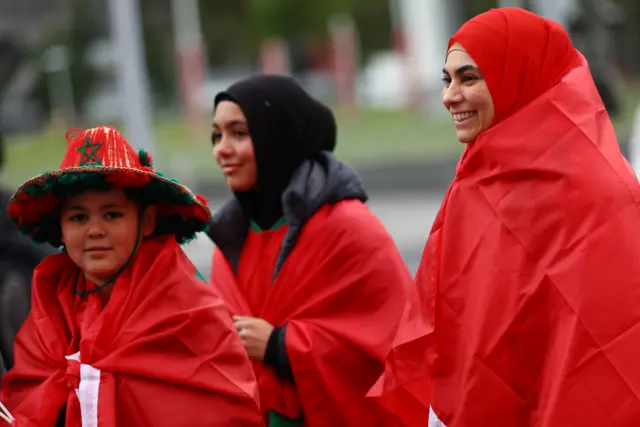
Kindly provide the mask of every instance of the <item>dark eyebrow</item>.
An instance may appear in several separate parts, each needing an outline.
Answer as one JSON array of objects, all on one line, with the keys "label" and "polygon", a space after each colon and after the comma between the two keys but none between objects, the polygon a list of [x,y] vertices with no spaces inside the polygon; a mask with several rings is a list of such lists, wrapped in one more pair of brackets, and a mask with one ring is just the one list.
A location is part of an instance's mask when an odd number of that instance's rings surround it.
[{"label": "dark eyebrow", "polygon": [[[231,126],[240,125],[247,125],[247,121],[246,120],[234,119],[236,120],[231,120],[225,123],[224,125],[228,126],[227,127]],[[212,127],[220,127],[222,126],[214,121],[212,125],[214,126]]]},{"label": "dark eyebrow", "polygon": [[[105,210],[117,208],[121,208],[122,206],[116,203],[107,203],[101,206],[101,210]],[[67,210],[72,211],[81,211],[83,212],[87,210],[85,206],[79,205],[73,205],[68,207],[67,206]]]},{"label": "dark eyebrow", "polygon": [[[469,71],[476,71],[480,72],[478,67],[474,65],[468,64],[469,65],[464,65],[458,68],[455,72],[456,75],[461,75],[466,72]],[[444,74],[449,75],[449,72],[444,68],[443,67],[442,71]]]},{"label": "dark eyebrow", "polygon": [[116,208],[120,208],[123,207],[116,203],[107,203],[101,207],[103,210]]}]

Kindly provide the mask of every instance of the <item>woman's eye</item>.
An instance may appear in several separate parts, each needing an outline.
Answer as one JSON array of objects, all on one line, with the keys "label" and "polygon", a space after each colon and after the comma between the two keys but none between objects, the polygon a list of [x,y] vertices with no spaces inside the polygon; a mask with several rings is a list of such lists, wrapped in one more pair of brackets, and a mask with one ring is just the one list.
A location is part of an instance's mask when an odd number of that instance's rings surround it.
[{"label": "woman's eye", "polygon": [[248,132],[244,130],[235,130],[234,132],[234,136],[239,138],[246,137],[248,134]]},{"label": "woman's eye", "polygon": [[442,80],[447,87],[449,86],[451,82],[451,78],[449,76],[446,76],[442,77]]},{"label": "woman's eye", "polygon": [[462,81],[465,83],[468,83],[477,80],[477,77],[475,76],[470,75],[466,75],[462,77]]},{"label": "woman's eye", "polygon": [[212,132],[211,137],[211,141],[214,146],[220,140],[222,135],[221,134],[220,132]]}]

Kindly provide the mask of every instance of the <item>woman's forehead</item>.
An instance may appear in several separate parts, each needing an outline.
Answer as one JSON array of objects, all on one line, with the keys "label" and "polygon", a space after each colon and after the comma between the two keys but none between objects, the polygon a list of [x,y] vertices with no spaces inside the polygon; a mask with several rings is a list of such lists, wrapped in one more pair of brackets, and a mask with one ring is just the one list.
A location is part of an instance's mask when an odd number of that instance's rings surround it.
[{"label": "woman's forehead", "polygon": [[212,124],[222,126],[230,122],[246,121],[245,115],[239,105],[231,101],[223,100],[218,103],[215,110]]},{"label": "woman's forehead", "polygon": [[449,73],[454,72],[459,68],[465,66],[471,66],[475,68],[479,67],[470,55],[464,49],[460,47],[456,48],[454,44],[448,51],[445,63],[445,67]]}]

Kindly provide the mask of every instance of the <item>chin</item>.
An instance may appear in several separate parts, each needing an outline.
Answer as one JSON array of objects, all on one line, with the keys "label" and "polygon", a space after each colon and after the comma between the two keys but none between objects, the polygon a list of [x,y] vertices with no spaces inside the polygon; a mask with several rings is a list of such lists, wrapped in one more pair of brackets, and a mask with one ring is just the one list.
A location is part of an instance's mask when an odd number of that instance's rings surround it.
[{"label": "chin", "polygon": [[227,182],[228,187],[233,191],[241,192],[250,190],[254,186],[249,183],[240,180],[228,179]]},{"label": "chin", "polygon": [[476,139],[479,133],[475,132],[466,132],[462,131],[464,132],[460,132],[456,135],[459,142],[465,144],[473,143]]},{"label": "chin", "polygon": [[118,271],[118,269],[107,266],[99,266],[88,266],[84,271],[85,275],[93,278],[101,282],[105,282],[113,278]]}]

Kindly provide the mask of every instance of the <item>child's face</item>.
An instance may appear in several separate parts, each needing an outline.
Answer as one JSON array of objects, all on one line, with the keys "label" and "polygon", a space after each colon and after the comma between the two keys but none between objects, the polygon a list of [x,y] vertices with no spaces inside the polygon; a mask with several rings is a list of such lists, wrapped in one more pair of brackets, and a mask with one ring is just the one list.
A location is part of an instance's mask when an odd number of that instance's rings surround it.
[{"label": "child's face", "polygon": [[[87,279],[98,285],[110,280],[128,260],[131,255],[138,237],[139,206],[127,198],[123,190],[113,189],[108,191],[90,191],[67,199],[62,208],[61,217],[62,240],[69,256],[84,273]],[[156,206],[145,208],[140,225],[140,238],[150,236],[155,228]]]}]

